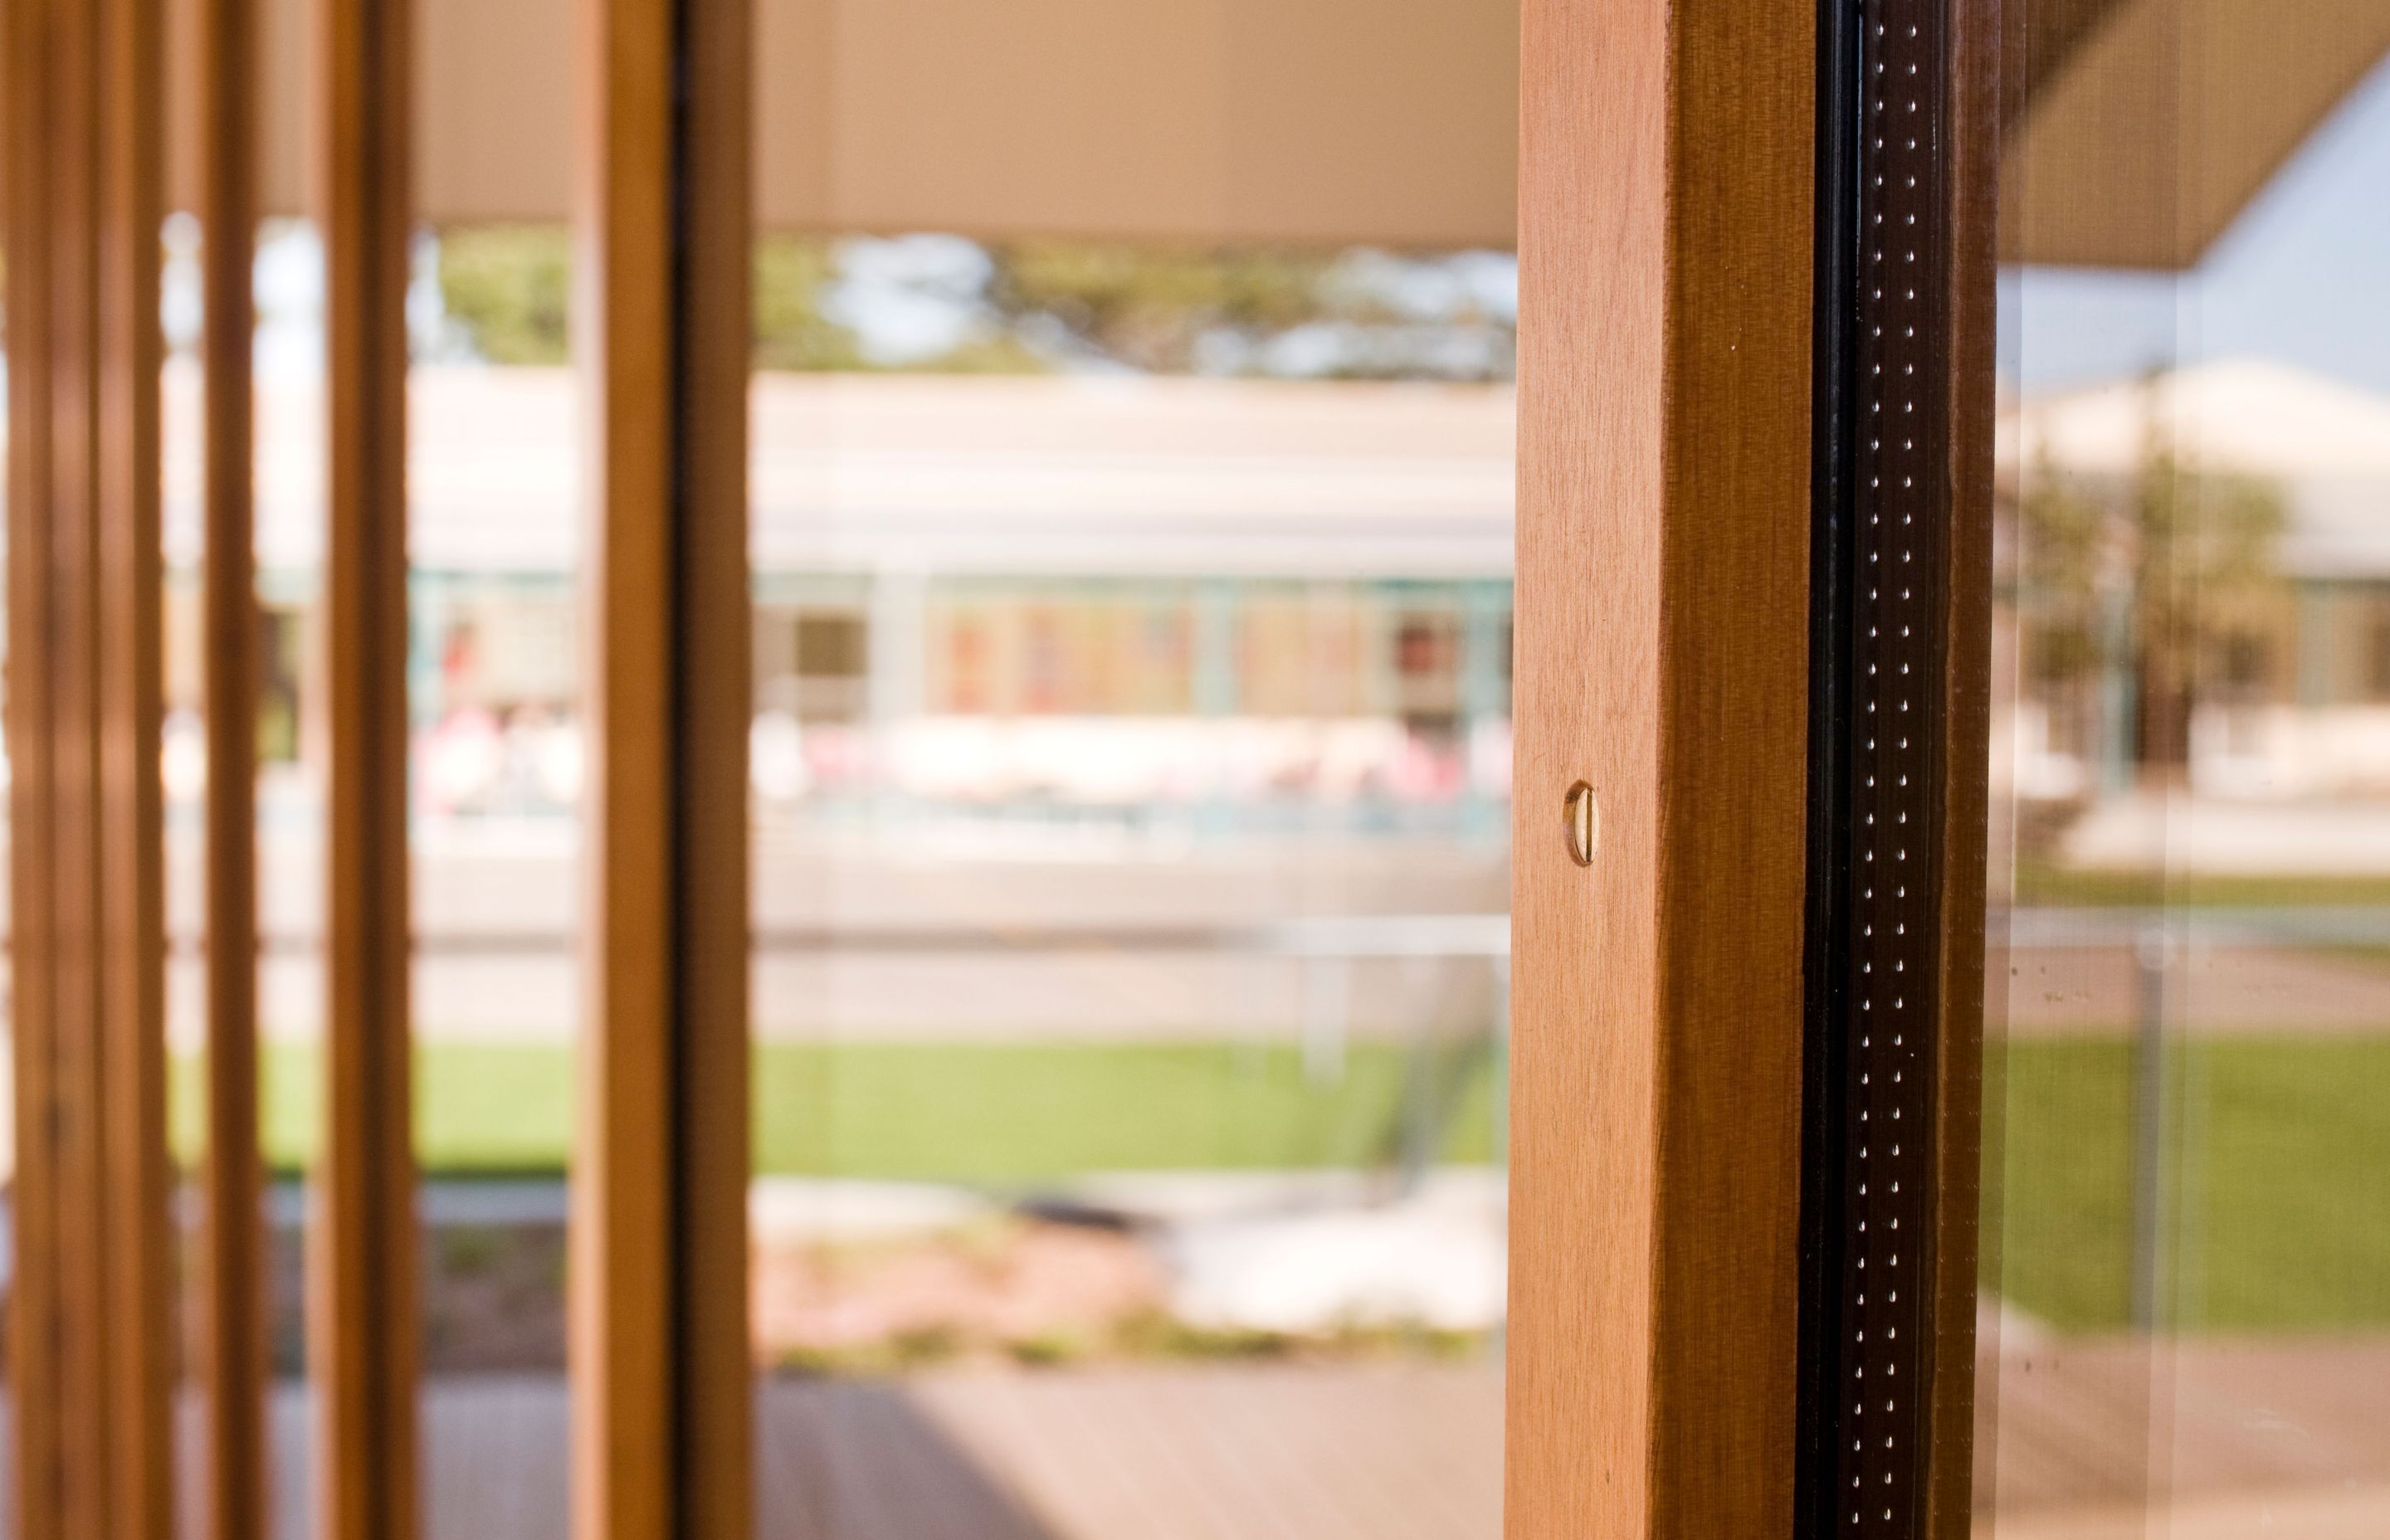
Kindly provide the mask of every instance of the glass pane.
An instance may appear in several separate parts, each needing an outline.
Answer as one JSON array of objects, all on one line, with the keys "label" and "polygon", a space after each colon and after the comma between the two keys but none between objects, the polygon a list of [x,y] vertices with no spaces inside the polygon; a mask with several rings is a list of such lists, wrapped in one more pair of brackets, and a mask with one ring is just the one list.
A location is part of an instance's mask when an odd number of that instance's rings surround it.
[{"label": "glass pane", "polygon": [[[1290,35],[1223,23],[1220,36],[1133,9],[1089,29],[1043,6],[964,48],[970,7],[942,7],[939,45],[842,32],[824,67],[838,109],[806,130],[839,173],[823,225],[773,222],[774,45],[767,28],[752,441],[755,708],[752,762],[756,1159],[752,1200],[761,1534],[1134,1540],[1197,1534],[1496,1535],[1499,1526],[1515,261],[1460,241],[1374,245],[1365,222],[1257,214],[1240,235],[1219,205],[1267,203],[1256,160],[1226,148],[1278,134],[1291,163],[1351,150],[1321,92],[1299,124],[1263,120],[1210,66],[1234,54],[1263,71],[1306,69]],[[1321,6],[1315,46],[1416,55],[1447,21]],[[1151,111],[1085,85],[1091,59],[1150,46]],[[1048,122],[1099,102],[1078,133],[1122,147],[1118,164],[1040,154]],[[1067,58],[1051,103],[981,118],[986,101]],[[1411,162],[1388,145],[1352,157],[1355,182],[1397,185]],[[1500,57],[1514,38],[1481,9],[1458,45]],[[1501,140],[1460,164],[1500,190],[1512,173]],[[933,183],[968,166],[977,201]],[[937,208],[942,223],[859,212]],[[1151,171],[1128,202],[1119,167]],[[1168,120],[1175,162],[1145,137]]]},{"label": "glass pane", "polygon": [[[410,725],[417,1157],[420,1167],[423,1520],[427,1536],[500,1540],[563,1534],[568,1405],[564,1380],[563,1248],[574,990],[578,660],[571,574],[575,559],[577,406],[563,352],[564,230],[463,226],[418,232],[410,304]],[[305,1534],[315,1528],[312,1408],[305,1392],[304,1175],[322,1137],[324,862],[319,613],[324,525],[322,249],[314,225],[271,221],[258,255],[258,557],[263,633],[260,802],[263,1137],[273,1171],[272,1337],[277,1370],[272,1478],[277,1533]]]},{"label": "glass pane", "polygon": [[1998,505],[1998,677],[1994,760],[1997,979],[1987,1088],[1982,1514],[2004,1535],[2356,1535],[2390,1532],[2390,15],[2369,6],[2290,19],[2226,6],[2029,4],[2026,101],[2009,148]]},{"label": "glass pane", "polygon": [[564,1374],[564,1237],[577,974],[581,675],[577,598],[579,409],[564,337],[570,244],[562,225],[455,225],[423,232],[418,240],[411,402],[410,704],[415,747],[413,836],[416,927],[417,1138],[424,1231],[424,1516],[430,1540],[524,1540],[563,1534],[568,1410]]}]

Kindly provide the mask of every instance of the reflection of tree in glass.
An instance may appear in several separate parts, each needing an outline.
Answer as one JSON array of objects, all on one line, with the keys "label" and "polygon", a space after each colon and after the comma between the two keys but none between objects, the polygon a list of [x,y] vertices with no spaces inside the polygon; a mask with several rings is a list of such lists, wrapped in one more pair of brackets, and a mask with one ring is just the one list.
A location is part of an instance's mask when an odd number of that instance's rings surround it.
[{"label": "reflection of tree in glass", "polygon": [[2037,684],[2054,697],[2098,684],[2110,698],[2109,752],[2125,751],[2144,773],[2176,773],[2188,762],[2191,712],[2203,696],[2261,687],[2273,642],[2285,624],[2288,594],[2276,558],[2287,520],[2283,492],[2268,479],[2189,464],[2153,425],[2140,465],[2129,478],[2101,477],[2065,469],[2044,453],[2028,476],[2020,507],[2024,541],[2020,610],[2027,623],[2030,663]]},{"label": "reflection of tree in glass", "polygon": [[1205,336],[1224,330],[1245,335],[1272,335],[1322,317],[1321,277],[1330,259],[1264,252],[1213,253],[1133,247],[1030,243],[1001,251],[994,296],[1000,308],[1025,322],[1041,317],[1087,352],[1150,373],[1189,372]]},{"label": "reflection of tree in glass", "polygon": [[[570,248],[568,231],[558,225],[480,225],[445,229],[439,235],[439,284],[443,310],[470,353],[482,360],[498,366],[559,366],[569,357]],[[768,238],[757,243],[752,295],[759,367],[794,370],[842,370],[866,367],[852,330],[822,316],[821,293],[838,276],[830,250],[823,242]]]}]

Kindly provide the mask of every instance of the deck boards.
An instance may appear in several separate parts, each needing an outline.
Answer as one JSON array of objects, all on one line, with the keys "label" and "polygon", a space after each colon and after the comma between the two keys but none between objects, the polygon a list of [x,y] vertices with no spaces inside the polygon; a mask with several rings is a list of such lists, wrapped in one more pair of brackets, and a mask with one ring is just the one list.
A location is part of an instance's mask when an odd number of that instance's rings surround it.
[{"label": "deck boards", "polygon": [[[1024,1374],[951,1372],[895,1382],[772,1380],[763,1385],[757,1451],[758,1532],[778,1540],[1494,1540],[1498,1533],[1500,1381],[1482,1367],[1131,1367]],[[562,1378],[524,1375],[426,1380],[423,1512],[427,1540],[566,1540],[567,1425]],[[276,1540],[305,1540],[311,1500],[307,1393],[286,1384],[274,1413]]]},{"label": "deck boards", "polygon": [[[785,1540],[1493,1540],[1498,1530],[1501,1384],[1484,1366],[1138,1366],[1032,1373],[947,1371],[894,1382],[773,1380],[764,1385],[757,1461],[760,1534]],[[1999,1410],[1998,1540],[2139,1540],[2152,1390],[2172,1416],[2154,1442],[2169,1455],[2177,1540],[2250,1534],[2250,1515],[2314,1540],[2390,1534],[2390,1338],[2192,1341],[2159,1354],[2126,1338],[2009,1343]],[[424,1518],[429,1540],[565,1540],[566,1401],[559,1375],[495,1375],[426,1381]],[[276,1540],[303,1540],[312,1506],[307,1393],[287,1382],[276,1398],[273,1425]],[[194,1409],[186,1405],[183,1444],[186,1513],[195,1513]]]}]

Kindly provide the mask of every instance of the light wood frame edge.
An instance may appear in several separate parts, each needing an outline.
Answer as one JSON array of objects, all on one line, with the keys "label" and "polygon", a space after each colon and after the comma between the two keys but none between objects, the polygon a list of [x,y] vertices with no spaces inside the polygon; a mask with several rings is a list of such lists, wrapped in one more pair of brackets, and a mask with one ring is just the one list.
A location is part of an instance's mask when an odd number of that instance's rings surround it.
[{"label": "light wood frame edge", "polygon": [[[1523,36],[1511,1258],[1506,1532],[1513,1539],[1789,1534],[1793,1503],[1802,1034],[1816,23],[1814,0],[1670,6],[1662,0],[1525,0]],[[1581,777],[1601,799],[1603,838],[1592,867],[1579,870],[1561,847],[1561,797]]]},{"label": "light wood frame edge", "polygon": [[[747,1304],[748,1058],[747,735],[751,703],[746,505],[751,236],[750,0],[580,0],[582,209],[576,240],[576,354],[588,406],[591,510],[585,580],[589,755],[585,951],[586,1033],[579,1060],[570,1341],[573,1389],[572,1527],[582,1540],[745,1535],[752,1528],[752,1380]],[[702,81],[674,111],[675,82]]]},{"label": "light wood frame edge", "polygon": [[323,1540],[412,1540],[418,1530],[418,1238],[412,1133],[411,920],[408,832],[406,293],[410,269],[413,6],[405,0],[315,0],[321,142],[319,212],[325,251],[327,535],[321,622],[325,776],[326,1022],[323,1138],[308,1233],[307,1349],[320,1414],[315,1450],[316,1526]]}]

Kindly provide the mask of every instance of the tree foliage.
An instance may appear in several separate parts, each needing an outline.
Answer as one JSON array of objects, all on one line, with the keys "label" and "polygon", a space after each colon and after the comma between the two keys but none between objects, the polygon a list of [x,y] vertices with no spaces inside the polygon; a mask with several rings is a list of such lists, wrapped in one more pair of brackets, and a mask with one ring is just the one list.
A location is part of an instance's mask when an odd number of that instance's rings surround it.
[{"label": "tree foliage", "polygon": [[756,366],[767,369],[813,372],[855,370],[866,366],[852,329],[825,318],[820,306],[824,293],[838,275],[831,251],[822,241],[766,237],[756,244],[752,297]]},{"label": "tree foliage", "polygon": [[2019,507],[2023,537],[2020,606],[2030,634],[2037,674],[2045,685],[2065,685],[2117,669],[2133,679],[2139,713],[2139,759],[2178,764],[2187,751],[2189,714],[2199,698],[2236,674],[2236,655],[2261,646],[2279,616],[2285,589],[2277,552],[2288,518],[2280,485],[2265,479],[2187,463],[2164,436],[2153,431],[2142,461],[2130,476],[2102,478],[2061,468],[2045,455],[2030,474]]},{"label": "tree foliage", "polygon": [[1018,324],[1044,319],[1090,353],[1150,373],[1190,373],[1203,337],[1227,328],[1248,334],[1270,334],[1321,319],[1330,312],[1320,294],[1327,259],[1266,252],[1212,253],[1165,248],[1031,242],[1000,249],[991,297],[997,309]]},{"label": "tree foliage", "polygon": [[[1034,240],[971,249],[984,269],[957,291],[892,296],[949,307],[951,339],[926,352],[891,353],[856,330],[892,299],[882,263],[877,290],[858,279],[855,256],[885,242],[769,235],[757,240],[752,272],[755,364],[765,369],[818,372],[891,368],[945,373],[1031,373],[1095,366],[1165,374],[1288,374],[1336,378],[1508,379],[1515,353],[1514,318],[1476,297],[1458,263],[1499,261],[1482,252],[1453,259],[1367,252],[1299,252]],[[570,244],[561,226],[489,225],[443,229],[439,238],[439,288],[453,334],[476,356],[498,365],[559,365],[569,353]]]},{"label": "tree foliage", "polygon": [[501,366],[559,365],[567,359],[569,344],[570,256],[567,230],[556,225],[477,225],[443,230],[439,242],[439,282],[444,311],[480,357]]}]

